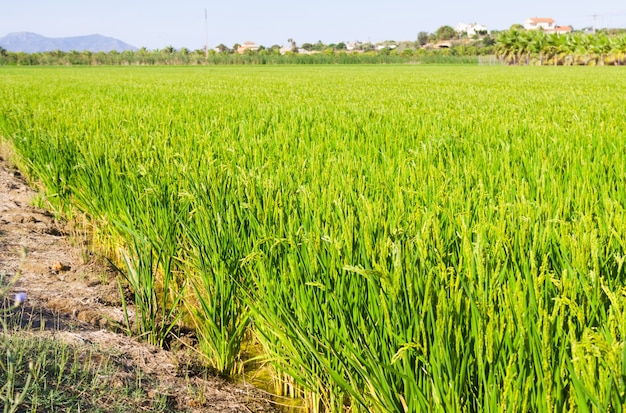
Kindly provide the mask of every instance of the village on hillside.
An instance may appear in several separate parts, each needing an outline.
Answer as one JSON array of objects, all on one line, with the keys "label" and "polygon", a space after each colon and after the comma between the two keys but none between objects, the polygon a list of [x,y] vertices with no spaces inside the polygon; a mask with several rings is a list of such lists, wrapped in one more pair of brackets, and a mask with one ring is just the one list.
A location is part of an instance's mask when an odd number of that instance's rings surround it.
[{"label": "village on hillside", "polygon": [[504,30],[493,30],[481,23],[459,23],[454,27],[447,25],[441,26],[433,33],[420,31],[413,40],[349,41],[326,44],[320,41],[314,43],[300,42],[293,38],[288,38],[285,44],[262,45],[250,40],[230,46],[223,44],[209,48],[208,40],[202,49],[175,48],[169,45],[161,49],[150,50],[144,47],[121,51],[94,51],[87,48],[55,49],[48,48],[43,51],[30,52],[5,46],[0,38],[0,65],[162,65],[283,64],[330,64],[433,63],[540,65],[626,65],[626,28],[597,28],[593,26],[574,29],[572,25],[562,23],[551,17],[531,17]]},{"label": "village on hillside", "polygon": [[[453,28],[449,26],[441,26],[436,33],[429,34],[421,31],[418,40],[422,48],[450,48],[455,40],[471,39],[477,40],[491,34],[491,30],[484,24],[474,23],[469,24],[459,23]],[[562,34],[572,33],[574,29],[571,25],[557,25],[555,19],[548,17],[533,17],[525,20],[524,25],[516,24],[511,27],[522,28],[526,30],[540,30],[547,34],[557,33]],[[338,43],[339,48],[349,52],[371,50],[394,49],[402,42],[390,41],[385,41],[372,44],[368,42],[356,41]],[[278,49],[279,53],[283,55],[288,53],[295,52],[302,54],[312,54],[321,52],[321,41],[318,45],[304,43],[299,48],[293,39],[288,39],[288,44],[280,46],[271,46]],[[234,53],[243,54],[254,52],[264,49],[264,46],[258,44],[249,40],[237,45],[232,49]],[[227,46],[221,45],[214,48],[215,52],[224,52]],[[585,28],[586,32],[593,31],[593,28]]]}]

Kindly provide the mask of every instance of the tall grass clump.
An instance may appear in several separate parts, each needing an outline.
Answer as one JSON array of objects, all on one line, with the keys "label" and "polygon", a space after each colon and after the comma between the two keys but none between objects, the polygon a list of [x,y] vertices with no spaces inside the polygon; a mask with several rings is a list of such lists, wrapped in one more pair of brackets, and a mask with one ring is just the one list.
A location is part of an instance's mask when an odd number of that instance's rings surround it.
[{"label": "tall grass clump", "polygon": [[214,184],[209,186],[194,179],[188,183],[195,199],[203,200],[194,209],[189,224],[186,229],[188,258],[187,267],[197,275],[193,280],[194,299],[188,305],[188,310],[192,317],[199,340],[200,348],[208,357],[214,368],[225,374],[234,374],[238,368],[240,349],[249,321],[249,310],[242,292],[246,291],[248,284],[246,275],[240,270],[239,259],[245,254],[247,234],[246,221],[237,204],[230,202],[229,191],[231,178],[225,176],[221,177],[211,173],[206,180]]},{"label": "tall grass clump", "polygon": [[254,360],[263,359],[274,371],[272,386],[277,393],[305,398],[309,411],[619,411],[626,400],[624,328],[626,237],[626,139],[622,126],[626,101],[617,91],[626,79],[617,68],[408,67],[403,66],[287,67],[173,68],[3,69],[0,133],[13,144],[28,175],[48,188],[51,199],[88,213],[108,251],[118,251],[117,262],[136,300],[136,332],[160,344],[181,323],[194,328],[209,365],[226,374],[242,372],[247,364],[242,349],[261,348]]}]

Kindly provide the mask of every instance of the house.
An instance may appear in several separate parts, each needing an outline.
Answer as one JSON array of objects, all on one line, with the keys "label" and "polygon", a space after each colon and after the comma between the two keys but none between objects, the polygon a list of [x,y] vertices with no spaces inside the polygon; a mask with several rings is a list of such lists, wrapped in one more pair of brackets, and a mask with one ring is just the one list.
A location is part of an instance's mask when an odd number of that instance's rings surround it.
[{"label": "house", "polygon": [[570,26],[556,26],[554,30],[554,32],[560,34],[564,34],[571,33],[573,30],[574,29]]},{"label": "house", "polygon": [[241,45],[237,48],[236,52],[240,54],[244,54],[247,50],[254,51],[258,51],[260,47],[255,43],[251,41],[246,41]]},{"label": "house", "polygon": [[284,54],[290,53],[294,51],[294,46],[291,44],[287,45],[283,45],[280,49],[279,51],[281,55],[286,55]]},{"label": "house", "polygon": [[528,30],[543,30],[547,32],[554,31],[555,27],[555,20],[551,18],[540,18],[536,17],[534,18],[530,18],[525,21],[524,28]]},{"label": "house", "polygon": [[377,45],[374,47],[379,51],[387,49],[392,50],[397,48],[397,46],[395,43],[387,41],[384,42],[375,44]]},{"label": "house", "polygon": [[362,43],[360,42],[348,42],[346,45],[346,50],[348,51],[352,51],[360,49],[362,47]]},{"label": "house", "polygon": [[455,31],[459,33],[465,33],[469,38],[478,34],[488,34],[489,30],[485,25],[475,23],[469,24],[460,23],[455,27]]},{"label": "house", "polygon": [[542,30],[547,33],[553,33],[564,34],[572,32],[573,28],[570,26],[557,26],[554,19],[550,18],[528,18],[525,23],[524,28],[528,30]]}]

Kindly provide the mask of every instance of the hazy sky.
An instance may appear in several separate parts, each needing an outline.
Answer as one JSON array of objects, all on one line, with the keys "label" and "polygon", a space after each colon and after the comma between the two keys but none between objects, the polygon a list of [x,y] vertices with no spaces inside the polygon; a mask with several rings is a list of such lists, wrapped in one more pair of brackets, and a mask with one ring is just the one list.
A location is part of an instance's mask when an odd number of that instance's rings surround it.
[{"label": "hazy sky", "polygon": [[553,17],[559,25],[571,25],[577,28],[592,26],[595,20],[597,27],[626,27],[626,0],[522,0],[512,3],[506,3],[500,0],[449,0],[445,1],[431,0],[320,0],[304,2],[295,0],[271,0],[263,1],[241,0],[151,0],[0,0],[0,38],[11,32],[29,31],[50,37],[58,37],[97,34],[114,37],[134,46],[155,49],[171,45],[177,48],[202,49],[205,43],[205,8],[208,13],[208,40],[210,48],[222,43],[228,46],[250,40],[266,46],[286,44],[288,38],[293,38],[298,44],[321,41],[327,43],[354,41],[415,40],[419,31],[433,32],[440,26],[479,22],[495,30],[506,29],[515,23],[523,23],[527,17]]}]

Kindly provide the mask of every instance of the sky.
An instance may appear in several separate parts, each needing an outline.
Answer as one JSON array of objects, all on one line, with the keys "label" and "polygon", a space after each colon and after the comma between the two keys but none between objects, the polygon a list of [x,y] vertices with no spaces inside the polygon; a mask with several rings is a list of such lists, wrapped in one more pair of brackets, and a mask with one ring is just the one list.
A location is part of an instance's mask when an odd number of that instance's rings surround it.
[{"label": "sky", "polygon": [[501,0],[447,1],[427,0],[318,0],[309,2],[280,0],[255,1],[251,0],[151,0],[0,0],[0,38],[11,32],[32,32],[49,37],[62,37],[99,34],[116,38],[136,47],[145,47],[152,50],[172,46],[176,48],[201,49],[205,46],[207,27],[209,48],[222,44],[231,47],[236,43],[251,41],[264,46],[284,45],[290,37],[299,44],[321,41],[326,44],[353,41],[416,40],[419,32],[435,32],[438,27],[445,25],[455,26],[459,23],[478,23],[486,25],[490,30],[503,30],[530,17],[552,17],[558,25],[571,25],[576,29],[593,26],[626,28],[626,0],[530,0],[507,2]]}]

